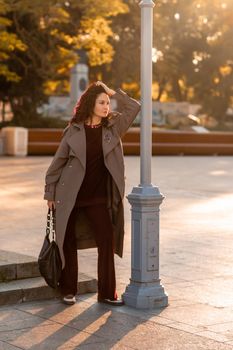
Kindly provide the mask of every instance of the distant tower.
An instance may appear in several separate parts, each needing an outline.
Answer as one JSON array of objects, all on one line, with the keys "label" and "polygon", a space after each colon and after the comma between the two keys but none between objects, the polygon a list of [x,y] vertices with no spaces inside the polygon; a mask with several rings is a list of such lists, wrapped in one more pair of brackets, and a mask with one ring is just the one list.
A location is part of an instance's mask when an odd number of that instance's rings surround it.
[{"label": "distant tower", "polygon": [[81,50],[78,50],[77,52],[79,56],[79,62],[71,69],[70,86],[70,104],[71,108],[75,106],[77,99],[79,99],[82,93],[83,93],[87,86],[89,82],[88,73],[89,75],[89,69],[87,63],[87,57],[85,51]]}]

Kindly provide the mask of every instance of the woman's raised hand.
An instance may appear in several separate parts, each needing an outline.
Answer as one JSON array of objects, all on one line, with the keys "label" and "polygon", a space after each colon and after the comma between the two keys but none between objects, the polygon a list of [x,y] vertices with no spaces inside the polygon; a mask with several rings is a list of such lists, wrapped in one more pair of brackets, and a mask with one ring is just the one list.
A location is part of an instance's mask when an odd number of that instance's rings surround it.
[{"label": "woman's raised hand", "polygon": [[110,96],[114,95],[115,93],[116,92],[112,89],[111,89],[105,84],[101,81],[97,81],[96,84],[96,85],[101,86],[105,89],[107,95],[108,94]]}]

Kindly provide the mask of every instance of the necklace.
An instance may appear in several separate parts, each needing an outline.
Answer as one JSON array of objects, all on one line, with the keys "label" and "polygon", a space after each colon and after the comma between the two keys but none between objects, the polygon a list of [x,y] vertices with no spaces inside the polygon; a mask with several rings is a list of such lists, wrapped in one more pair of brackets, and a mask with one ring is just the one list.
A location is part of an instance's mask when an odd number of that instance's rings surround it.
[{"label": "necklace", "polygon": [[98,128],[103,124],[100,123],[98,124],[93,124],[91,125],[85,124],[86,127],[91,128]]}]

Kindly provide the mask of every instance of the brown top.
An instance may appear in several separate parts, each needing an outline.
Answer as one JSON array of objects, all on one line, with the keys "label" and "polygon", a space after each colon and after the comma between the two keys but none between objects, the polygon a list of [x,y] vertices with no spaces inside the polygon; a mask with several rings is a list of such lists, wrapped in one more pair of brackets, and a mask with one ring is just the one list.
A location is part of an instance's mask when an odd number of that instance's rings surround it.
[{"label": "brown top", "polygon": [[102,146],[102,128],[101,123],[98,127],[92,128],[91,126],[85,125],[86,141],[86,171],[85,176],[77,196],[76,201],[76,205],[79,206],[93,205],[94,204],[105,203],[107,198],[107,186],[106,188],[107,181],[108,171],[104,164],[104,160]]}]

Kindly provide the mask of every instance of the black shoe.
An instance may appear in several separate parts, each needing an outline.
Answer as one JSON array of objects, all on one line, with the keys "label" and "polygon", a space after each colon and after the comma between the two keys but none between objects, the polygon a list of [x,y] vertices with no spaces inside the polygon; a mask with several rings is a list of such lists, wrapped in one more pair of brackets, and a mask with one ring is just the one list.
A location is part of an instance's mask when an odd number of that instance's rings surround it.
[{"label": "black shoe", "polygon": [[112,300],[110,299],[98,299],[98,302],[103,303],[114,306],[122,306],[124,305],[124,301],[121,299]]}]

